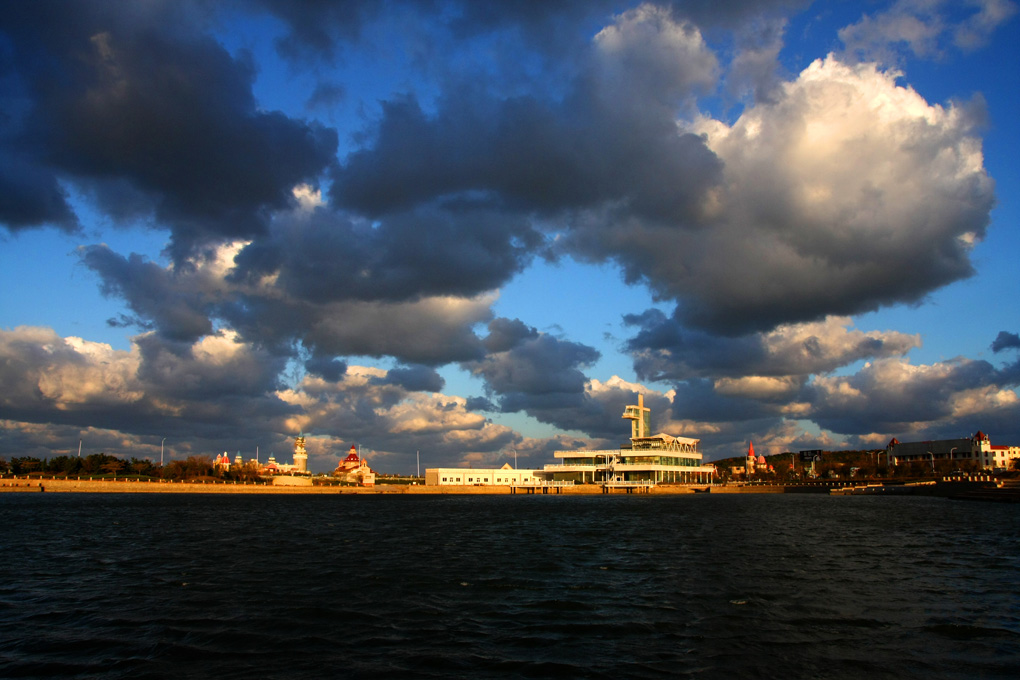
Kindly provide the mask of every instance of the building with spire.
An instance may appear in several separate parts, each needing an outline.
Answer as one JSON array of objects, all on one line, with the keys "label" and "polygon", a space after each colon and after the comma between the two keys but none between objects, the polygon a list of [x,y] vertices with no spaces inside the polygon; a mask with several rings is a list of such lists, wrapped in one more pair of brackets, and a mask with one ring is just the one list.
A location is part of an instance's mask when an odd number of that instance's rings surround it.
[{"label": "building with spire", "polygon": [[346,457],[340,461],[337,467],[334,471],[333,476],[337,477],[342,481],[356,483],[365,486],[371,486],[375,484],[375,478],[376,474],[369,466],[366,459],[358,454],[357,447],[352,445]]}]

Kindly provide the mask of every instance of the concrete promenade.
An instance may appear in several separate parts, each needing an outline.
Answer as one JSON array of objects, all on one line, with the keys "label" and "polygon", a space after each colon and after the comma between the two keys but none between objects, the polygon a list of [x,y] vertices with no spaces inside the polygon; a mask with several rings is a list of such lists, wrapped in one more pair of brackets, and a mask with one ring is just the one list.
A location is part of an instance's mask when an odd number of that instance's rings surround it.
[{"label": "concrete promenade", "polygon": [[[525,487],[498,486],[434,486],[395,484],[378,484],[372,487],[338,486],[283,486],[279,485],[205,481],[190,482],[133,479],[111,480],[25,478],[0,478],[0,492],[91,493],[177,493],[287,495],[499,495],[523,494]],[[834,482],[812,482],[797,484],[659,485],[642,489],[641,495],[680,495],[706,492],[712,494],[764,494],[809,493],[835,495],[893,494],[931,495],[982,500],[1020,500],[1020,481],[1005,485],[987,476],[962,480],[947,479],[898,484]],[[599,495],[607,493],[602,484],[563,485],[556,488],[556,495]],[[988,498],[977,496],[976,491],[982,491]]]},{"label": "concrete promenade", "polygon": [[[510,495],[514,489],[510,486],[434,486],[395,484],[378,484],[373,487],[335,486],[277,486],[269,484],[247,484],[228,482],[190,482],[128,479],[122,480],[50,479],[33,477],[29,479],[0,479],[0,493],[10,491],[30,491],[52,493],[195,493],[289,495],[358,495],[362,494],[387,495]],[[565,495],[603,494],[602,485],[574,485],[561,487],[556,491]],[[650,489],[651,494],[689,494],[706,487],[671,486],[663,485]]]}]

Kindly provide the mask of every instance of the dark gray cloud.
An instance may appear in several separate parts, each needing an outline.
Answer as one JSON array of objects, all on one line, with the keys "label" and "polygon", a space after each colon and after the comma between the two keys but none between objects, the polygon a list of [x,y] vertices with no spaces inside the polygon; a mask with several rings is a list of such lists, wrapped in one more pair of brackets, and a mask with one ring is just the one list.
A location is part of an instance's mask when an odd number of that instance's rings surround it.
[{"label": "dark gray cloud", "polygon": [[663,105],[689,95],[692,85],[708,82],[715,62],[707,58],[685,70],[674,65],[668,75],[674,83],[657,80],[637,84],[625,75],[605,83],[599,70],[581,78],[564,101],[546,101],[530,95],[500,101],[466,85],[447,90],[436,114],[429,117],[414,99],[387,101],[371,145],[351,154],[335,174],[332,195],[338,204],[375,216],[448,197],[475,196],[508,210],[549,214],[621,204],[648,218],[678,220],[688,216],[704,191],[717,181],[720,165],[698,136],[677,134],[673,108]]},{"label": "dark gray cloud", "polygon": [[584,403],[587,379],[582,370],[596,361],[600,355],[598,351],[582,344],[561,340],[549,335],[539,333],[518,320],[496,319],[489,323],[490,335],[483,341],[488,351],[483,359],[463,363],[464,367],[485,381],[486,389],[497,396],[501,409],[506,412],[525,411],[544,422],[553,422],[553,413],[562,409],[574,409]]},{"label": "dark gray cloud", "polygon": [[802,381],[812,374],[825,374],[857,361],[902,355],[921,344],[919,337],[891,331],[867,333],[849,328],[850,319],[835,317],[816,323],[782,326],[770,332],[731,337],[721,337],[687,326],[675,315],[668,317],[656,308],[637,315],[626,315],[623,321],[640,329],[625,345],[634,358],[635,372],[644,380],[686,380],[699,377],[730,378],[745,376],[798,376]]},{"label": "dark gray cloud", "polygon": [[1006,332],[1001,330],[991,345],[993,352],[998,353],[1007,349],[1015,349],[1020,348],[1020,334]]},{"label": "dark gray cloud", "polygon": [[125,257],[114,252],[105,246],[87,246],[79,250],[82,263],[101,277],[103,294],[122,298],[135,313],[142,324],[150,323],[168,340],[190,342],[210,333],[214,327],[209,315],[212,301],[201,289],[188,289],[186,282],[177,280],[162,267],[135,254]]},{"label": "dark gray cloud", "polygon": [[441,392],[446,382],[433,368],[426,366],[407,366],[392,369],[387,372],[384,382],[395,384],[410,392]]},{"label": "dark gray cloud", "polygon": [[314,183],[321,172],[334,161],[337,145],[336,132],[258,108],[251,91],[256,68],[247,58],[235,58],[191,23],[196,13],[161,2],[136,13],[124,13],[119,3],[37,3],[23,3],[0,19],[0,30],[13,47],[13,62],[26,104],[18,113],[14,134],[5,138],[7,149],[32,149],[20,156],[32,171],[25,176],[35,190],[0,216],[4,224],[24,227],[32,214],[39,224],[53,221],[66,226],[70,209],[52,192],[58,178],[87,183],[119,181],[148,199],[157,218],[172,229],[173,250],[179,258],[191,252],[196,243],[230,237],[258,235],[264,231],[267,211],[284,208],[292,202],[291,189],[300,182]]},{"label": "dark gray cloud", "polygon": [[318,376],[328,381],[335,382],[341,380],[347,370],[347,363],[333,357],[323,356],[314,356],[305,361],[304,366],[306,371],[311,374]]},{"label": "dark gray cloud", "polygon": [[440,209],[423,208],[412,212],[396,214],[372,223],[320,208],[305,216],[278,219],[270,235],[245,247],[236,258],[237,267],[231,274],[232,280],[249,280],[276,274],[279,287],[295,298],[315,303],[349,300],[378,301],[407,301],[435,295],[471,296],[499,287],[525,268],[544,241],[541,236],[525,219],[467,205]]}]

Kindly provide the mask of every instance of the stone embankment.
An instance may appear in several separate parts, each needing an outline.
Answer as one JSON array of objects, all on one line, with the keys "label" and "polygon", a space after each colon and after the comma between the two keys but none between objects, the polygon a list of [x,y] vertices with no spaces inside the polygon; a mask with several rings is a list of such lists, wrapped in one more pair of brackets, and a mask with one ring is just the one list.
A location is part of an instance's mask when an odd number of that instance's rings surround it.
[{"label": "stone embankment", "polygon": [[[215,481],[182,481],[125,479],[121,480],[65,479],[32,478],[0,478],[0,492],[99,493],[191,493],[293,495],[297,494],[330,495],[509,495],[515,491],[520,495],[525,487],[495,486],[432,486],[401,484],[380,484],[370,487],[323,485],[294,486]],[[765,494],[810,493],[836,495],[869,495],[902,494],[939,496],[958,499],[1009,502],[1020,502],[1020,480],[998,480],[988,475],[966,478],[948,478],[902,483],[811,482],[796,484],[730,484],[689,486],[664,484],[642,489],[642,493],[661,495],[690,494],[698,492],[717,494]],[[555,490],[555,494],[574,495],[604,494],[605,490],[597,484],[559,486]],[[541,488],[535,488],[534,493],[542,493]]]},{"label": "stone embankment", "polygon": [[[406,495],[510,495],[512,490],[510,486],[432,486],[401,484],[379,484],[369,487],[323,485],[301,486],[291,486],[213,481],[200,482],[126,479],[122,480],[66,479],[33,479],[0,479],[0,491],[26,491],[58,493],[190,493],[291,495],[298,494],[339,495],[362,494]],[[602,494],[603,490],[600,485],[573,485],[556,488],[557,493],[568,495]],[[688,494],[707,488],[675,485],[661,485],[650,489],[651,494]]]}]

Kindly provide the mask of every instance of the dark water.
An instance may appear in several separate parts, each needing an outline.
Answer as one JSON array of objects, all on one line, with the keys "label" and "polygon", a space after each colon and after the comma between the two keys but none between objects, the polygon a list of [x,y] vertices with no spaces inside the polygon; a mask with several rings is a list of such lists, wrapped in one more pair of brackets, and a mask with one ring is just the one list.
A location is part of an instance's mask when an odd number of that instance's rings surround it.
[{"label": "dark water", "polygon": [[478,677],[917,678],[1020,678],[1020,506],[918,498],[835,498],[812,496],[692,496],[276,497],[0,494],[0,677],[160,678]]}]

